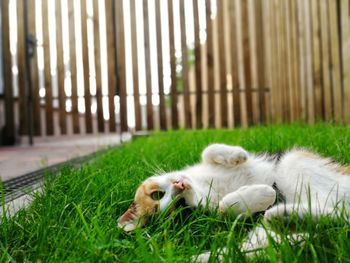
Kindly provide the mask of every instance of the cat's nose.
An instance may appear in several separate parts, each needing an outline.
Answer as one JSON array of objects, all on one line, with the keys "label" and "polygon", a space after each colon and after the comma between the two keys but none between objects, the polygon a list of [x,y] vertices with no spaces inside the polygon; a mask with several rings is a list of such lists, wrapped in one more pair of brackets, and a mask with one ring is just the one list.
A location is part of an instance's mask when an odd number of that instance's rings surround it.
[{"label": "cat's nose", "polygon": [[183,181],[184,180],[179,180],[174,182],[173,183],[173,184],[175,188],[176,189],[180,191],[183,191],[185,189],[185,185]]}]

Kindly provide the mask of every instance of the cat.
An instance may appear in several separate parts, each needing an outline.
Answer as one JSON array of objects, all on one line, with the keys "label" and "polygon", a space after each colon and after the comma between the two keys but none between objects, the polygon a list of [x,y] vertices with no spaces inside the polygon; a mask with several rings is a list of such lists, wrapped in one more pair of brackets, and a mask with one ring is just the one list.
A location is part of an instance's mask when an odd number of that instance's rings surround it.
[{"label": "cat", "polygon": [[[343,166],[308,150],[295,148],[282,154],[272,155],[265,154],[257,155],[250,153],[241,147],[221,144],[212,144],[203,149],[201,162],[178,171],[153,176],[145,180],[138,188],[135,195],[134,201],[130,207],[118,220],[118,226],[126,231],[130,231],[145,224],[148,217],[160,211],[166,210],[175,200],[183,198],[188,206],[193,207],[206,206],[210,209],[217,209],[223,213],[231,211],[237,214],[246,214],[250,215],[259,212],[264,212],[264,219],[268,222],[277,217],[287,216],[294,213],[301,218],[309,214],[316,219],[322,215],[333,215],[338,204],[342,202],[346,211],[350,211],[350,166]],[[267,232],[264,228],[256,227],[242,245],[242,249],[247,251],[256,248],[266,246],[268,242],[268,234],[278,240],[277,233]],[[211,254],[205,253],[198,257],[199,261],[207,262]],[[308,202],[312,199],[311,208]]]}]

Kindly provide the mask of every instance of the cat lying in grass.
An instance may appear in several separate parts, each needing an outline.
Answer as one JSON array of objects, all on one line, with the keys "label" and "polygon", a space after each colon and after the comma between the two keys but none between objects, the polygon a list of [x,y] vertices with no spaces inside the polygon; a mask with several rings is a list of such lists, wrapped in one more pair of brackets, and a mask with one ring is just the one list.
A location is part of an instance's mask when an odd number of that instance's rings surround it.
[{"label": "cat lying in grass", "polygon": [[[182,198],[188,206],[195,207],[207,206],[211,209],[218,210],[223,213],[231,211],[237,214],[252,214],[264,211],[264,218],[268,223],[275,218],[285,217],[294,214],[301,218],[310,215],[316,219],[323,215],[335,215],[337,211],[336,207],[341,203],[346,211],[350,211],[350,167],[334,163],[331,159],[322,157],[305,149],[294,149],[280,155],[255,155],[250,153],[238,146],[231,146],[220,144],[211,144],[203,151],[201,163],[190,166],[182,170],[150,177],[143,182],[136,192],[134,201],[130,207],[118,220],[118,226],[126,231],[130,231],[147,223],[147,218],[157,212],[166,210],[176,200]],[[256,227],[242,245],[242,250],[251,250],[268,245],[268,235],[278,239],[278,235],[273,232],[267,233],[266,228]],[[198,260],[207,261],[210,255],[206,253],[199,256]]]}]

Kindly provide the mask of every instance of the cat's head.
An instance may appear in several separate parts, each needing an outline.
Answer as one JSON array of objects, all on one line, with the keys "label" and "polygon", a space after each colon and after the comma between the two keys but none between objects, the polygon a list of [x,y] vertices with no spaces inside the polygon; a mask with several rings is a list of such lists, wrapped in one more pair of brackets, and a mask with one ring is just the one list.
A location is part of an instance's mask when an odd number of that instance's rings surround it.
[{"label": "cat's head", "polygon": [[143,226],[147,221],[148,217],[160,211],[166,210],[173,202],[175,200],[181,197],[182,193],[190,188],[190,185],[183,178],[180,174],[174,173],[158,176],[154,176],[147,179],[138,187],[133,202],[126,212],[118,219],[118,226],[126,231],[131,231],[138,227]]}]

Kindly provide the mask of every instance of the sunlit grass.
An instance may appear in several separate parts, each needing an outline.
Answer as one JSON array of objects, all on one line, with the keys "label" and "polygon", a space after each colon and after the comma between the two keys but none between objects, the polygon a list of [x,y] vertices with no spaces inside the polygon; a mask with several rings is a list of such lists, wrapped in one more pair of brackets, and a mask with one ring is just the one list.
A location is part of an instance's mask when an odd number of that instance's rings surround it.
[{"label": "sunlit grass", "polygon": [[350,258],[350,227],[343,219],[334,220],[323,218],[317,222],[307,220],[298,226],[278,225],[281,236],[290,233],[291,229],[309,233],[309,238],[300,245],[292,245],[284,238],[282,244],[271,244],[259,257],[247,259],[239,249],[240,242],[261,218],[243,219],[230,216],[220,216],[216,213],[203,210],[178,209],[170,216],[160,215],[151,219],[147,226],[132,233],[125,233],[117,228],[116,220],[129,206],[135,190],[142,180],[152,175],[158,170],[171,171],[199,161],[201,151],[208,143],[217,142],[240,145],[253,152],[279,152],[295,146],[307,147],[316,151],[325,156],[329,156],[342,163],[350,163],[350,129],[344,126],[320,124],[311,127],[296,124],[233,130],[184,131],[172,131],[136,139],[132,142],[113,149],[100,156],[92,163],[75,170],[67,167],[61,171],[59,176],[46,180],[43,193],[37,193],[31,207],[20,211],[11,219],[2,218],[0,229],[0,261],[35,262],[188,262],[192,256],[208,250],[215,251],[223,247],[229,248],[225,259],[234,262],[254,261],[275,262],[348,262]]}]

